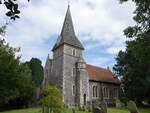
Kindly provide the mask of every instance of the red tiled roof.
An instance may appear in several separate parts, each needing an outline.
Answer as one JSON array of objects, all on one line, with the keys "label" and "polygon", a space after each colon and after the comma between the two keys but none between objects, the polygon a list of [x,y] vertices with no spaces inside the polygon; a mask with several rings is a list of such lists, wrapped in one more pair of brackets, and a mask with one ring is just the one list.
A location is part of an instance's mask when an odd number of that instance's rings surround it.
[{"label": "red tiled roof", "polygon": [[88,73],[90,81],[91,80],[99,81],[103,82],[107,82],[111,83],[120,84],[121,83],[119,79],[115,78],[115,76],[112,72],[107,69],[102,68],[94,66],[87,64],[86,65],[86,69]]}]

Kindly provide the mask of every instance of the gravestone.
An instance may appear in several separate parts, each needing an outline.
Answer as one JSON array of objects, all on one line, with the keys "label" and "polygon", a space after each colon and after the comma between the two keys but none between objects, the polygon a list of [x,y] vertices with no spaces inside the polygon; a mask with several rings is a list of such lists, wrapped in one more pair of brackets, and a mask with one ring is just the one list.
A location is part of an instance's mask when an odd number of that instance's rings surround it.
[{"label": "gravestone", "polygon": [[93,113],[102,113],[102,112],[101,108],[97,106],[98,107],[94,107],[93,109]]},{"label": "gravestone", "polygon": [[123,107],[123,103],[118,99],[116,99],[116,107],[119,108]]},{"label": "gravestone", "polygon": [[107,113],[107,105],[103,100],[100,105],[101,111],[101,113]]},{"label": "gravestone", "polygon": [[100,101],[93,101],[92,104],[92,109],[93,113],[107,113],[107,105],[104,101],[104,100]]},{"label": "gravestone", "polygon": [[130,112],[131,113],[138,113],[137,107],[134,101],[129,101],[127,105],[127,107]]}]

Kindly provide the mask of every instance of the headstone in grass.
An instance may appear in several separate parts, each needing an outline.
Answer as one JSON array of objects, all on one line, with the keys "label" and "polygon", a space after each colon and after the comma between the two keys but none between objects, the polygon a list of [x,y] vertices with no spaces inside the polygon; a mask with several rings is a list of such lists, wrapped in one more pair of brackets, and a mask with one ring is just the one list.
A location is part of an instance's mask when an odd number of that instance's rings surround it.
[{"label": "headstone in grass", "polygon": [[93,113],[102,113],[102,112],[101,108],[97,106],[98,107],[94,107],[93,109]]},{"label": "headstone in grass", "polygon": [[107,106],[105,102],[103,100],[100,105],[93,108],[93,113],[107,113]]},{"label": "headstone in grass", "polygon": [[122,104],[121,101],[118,99],[116,99],[116,106],[117,108],[121,108],[123,106],[123,102]]},{"label": "headstone in grass", "polygon": [[101,113],[107,113],[107,105],[103,100],[100,105],[101,107]]},{"label": "headstone in grass", "polygon": [[131,113],[138,113],[137,107],[134,101],[129,101],[127,105],[127,107],[130,112]]}]

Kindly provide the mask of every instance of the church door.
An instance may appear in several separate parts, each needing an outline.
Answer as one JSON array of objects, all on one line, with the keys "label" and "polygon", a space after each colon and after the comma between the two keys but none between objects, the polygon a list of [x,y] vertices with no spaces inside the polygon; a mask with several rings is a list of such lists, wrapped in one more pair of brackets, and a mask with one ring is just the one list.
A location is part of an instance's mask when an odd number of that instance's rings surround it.
[{"label": "church door", "polygon": [[84,105],[86,105],[86,94],[84,94]]}]

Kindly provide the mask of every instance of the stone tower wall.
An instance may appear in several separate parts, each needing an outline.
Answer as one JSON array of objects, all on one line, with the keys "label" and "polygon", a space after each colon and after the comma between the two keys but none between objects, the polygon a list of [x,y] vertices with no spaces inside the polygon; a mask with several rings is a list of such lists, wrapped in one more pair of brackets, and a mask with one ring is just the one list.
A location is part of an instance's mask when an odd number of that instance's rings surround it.
[{"label": "stone tower wall", "polygon": [[50,84],[55,86],[61,89],[62,91],[63,89],[63,56],[64,58],[63,53],[63,46],[57,49],[53,52],[53,56],[52,69],[51,75],[49,79]]},{"label": "stone tower wall", "polygon": [[[73,87],[75,88],[74,90],[76,89],[76,85],[75,83],[76,79],[76,75],[75,71],[74,71],[76,67],[76,63],[78,59],[79,56],[82,55],[82,50],[79,49],[72,46],[66,45],[64,45],[64,53],[63,57],[64,55],[63,64],[63,89],[64,103],[69,107],[73,107],[75,104],[75,100],[76,92],[73,93]],[[75,49],[75,55],[73,55],[73,49]]]}]

